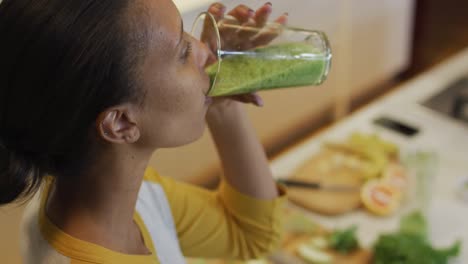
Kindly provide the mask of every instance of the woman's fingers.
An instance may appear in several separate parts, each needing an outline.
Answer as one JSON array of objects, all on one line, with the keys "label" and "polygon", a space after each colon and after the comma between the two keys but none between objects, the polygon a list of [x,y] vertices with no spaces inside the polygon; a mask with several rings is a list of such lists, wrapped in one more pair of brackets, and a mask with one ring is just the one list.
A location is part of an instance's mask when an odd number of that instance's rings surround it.
[{"label": "woman's fingers", "polygon": [[206,17],[204,22],[202,35],[201,36],[201,41],[207,45],[210,50],[214,53],[216,53],[217,45],[217,37],[216,35],[214,23],[216,23],[220,20],[223,19],[226,8],[223,4],[219,3],[214,3],[208,8],[208,12],[214,17],[215,21],[213,21],[208,17]]},{"label": "woman's fingers", "polygon": [[283,15],[279,16],[274,22],[282,25],[286,25],[288,20],[288,13],[283,13]]},{"label": "woman's fingers", "polygon": [[263,107],[264,106],[264,102],[261,96],[256,93],[250,93],[252,94],[248,94],[251,96],[252,100],[252,101],[255,105],[259,107]]},{"label": "woman's fingers", "polygon": [[256,22],[256,26],[260,28],[264,26],[265,26],[272,11],[272,4],[269,2],[268,2],[258,9],[255,14],[254,19]]},{"label": "woman's fingers", "polygon": [[244,25],[248,25],[252,23],[255,12],[251,9],[245,5],[239,5],[227,13],[231,18],[226,17],[223,21],[222,25],[219,27],[222,38],[226,49],[233,50],[239,50],[243,49],[243,42],[245,42],[241,35],[242,30],[239,29]]},{"label": "woman's fingers", "polygon": [[245,5],[239,5],[236,7],[227,14],[237,19],[241,25],[242,24],[248,22],[249,18],[253,18],[255,15],[255,11],[251,9]]},{"label": "woman's fingers", "polygon": [[263,99],[256,93],[248,93],[250,94],[245,94],[230,96],[233,100],[239,101],[245,103],[250,103],[255,105],[259,107],[262,107],[264,104]]},{"label": "woman's fingers", "polygon": [[221,20],[224,16],[224,14],[226,10],[226,8],[222,3],[216,2],[217,3],[213,3],[208,9],[208,11],[211,15],[212,14],[216,21],[217,21]]},{"label": "woman's fingers", "polygon": [[257,25],[256,21],[252,18],[251,17],[248,21],[241,25],[241,28],[237,30],[238,35],[239,39],[245,40],[244,41],[239,49],[243,50],[249,49],[252,47],[252,43],[249,41],[251,37],[255,36],[258,32]]},{"label": "woman's fingers", "polygon": [[221,21],[223,22],[217,26],[219,26],[219,32],[221,37],[223,49],[229,50],[236,49],[237,46],[240,41],[238,36],[238,32],[237,31],[240,25],[238,20],[234,18],[225,18]]},{"label": "woman's fingers", "polygon": [[272,6],[270,2],[268,2],[258,9],[255,13],[254,17],[249,19],[250,20],[242,25],[242,29],[238,30],[239,34],[239,38],[246,40],[240,47],[240,49],[245,50],[252,48],[256,46],[252,39],[256,39],[254,38],[260,31],[265,26],[272,11]]},{"label": "woman's fingers", "polygon": [[[216,3],[210,6],[209,11],[214,16],[217,21],[222,21],[218,23],[221,40],[221,50],[247,50],[259,46],[266,45],[278,36],[280,28],[278,25],[284,25],[287,21],[287,15],[286,13],[279,17],[270,25],[266,26],[269,18],[272,12],[272,4],[268,2],[255,11],[244,5],[239,5],[232,10],[228,12],[229,17],[224,15],[226,8],[220,3]],[[211,23],[205,20],[207,36],[203,39],[208,39],[211,41],[204,41],[213,49],[216,43],[214,43],[214,34],[209,32],[213,30]]]},{"label": "woman's fingers", "polygon": [[261,32],[252,39],[252,42],[254,46],[260,46],[265,45],[269,43],[277,37],[280,33],[280,25],[285,25],[288,19],[288,15],[289,14],[285,13],[279,17],[274,21],[276,23],[273,23],[267,27],[264,28],[262,32]]},{"label": "woman's fingers", "polygon": [[265,26],[272,11],[272,4],[269,2],[257,9],[253,18],[248,18],[250,19],[241,26],[248,29],[243,30],[239,30],[239,35],[240,37],[245,39],[249,39],[258,33],[258,32],[259,31],[254,29],[259,29]]},{"label": "woman's fingers", "polygon": [[[260,32],[258,30],[265,26],[272,11],[272,4],[269,2],[258,8],[253,17],[250,17],[247,22],[244,22],[241,26],[243,27],[238,30],[238,37],[245,41],[237,48],[241,50],[246,50],[256,46],[249,40]],[[252,12],[251,8],[249,12]]]}]

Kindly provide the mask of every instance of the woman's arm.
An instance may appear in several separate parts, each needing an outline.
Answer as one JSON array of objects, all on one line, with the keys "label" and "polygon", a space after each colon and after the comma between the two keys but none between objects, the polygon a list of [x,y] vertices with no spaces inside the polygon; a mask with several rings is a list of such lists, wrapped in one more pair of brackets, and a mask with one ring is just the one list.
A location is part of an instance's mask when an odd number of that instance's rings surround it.
[{"label": "woman's arm", "polygon": [[[181,248],[185,256],[192,257],[249,259],[261,257],[277,248],[280,243],[284,208],[287,198],[283,195],[275,199],[265,200],[257,199],[239,192],[224,180],[217,191],[210,191],[199,187],[176,181],[168,177],[162,177],[149,167],[145,175],[145,180],[159,185],[163,188],[170,206]],[[154,206],[155,213],[160,213],[157,206]],[[284,190],[279,192],[284,195]],[[148,204],[151,209],[151,201]]]},{"label": "woman's arm", "polygon": [[207,121],[220,158],[222,163],[224,177],[227,182],[241,193],[260,199],[272,199],[278,196],[278,191],[263,148],[256,136],[254,130],[247,117],[244,107],[241,103],[233,101],[226,101],[214,106],[210,109],[207,117]]},{"label": "woman's arm", "polygon": [[[210,108],[207,115],[207,122],[213,137],[222,165],[225,179],[229,184],[242,193],[260,199],[271,199],[277,197],[278,193],[264,150],[257,137],[253,128],[248,119],[242,104],[236,101],[249,102],[259,104],[260,97],[254,94],[246,94],[248,95],[233,96],[225,98],[215,98],[215,102]],[[254,27],[263,27],[267,21],[272,11],[272,7],[271,3],[267,3],[255,11],[244,5],[239,5],[227,14],[236,18],[241,24],[246,23]],[[249,46],[259,44],[263,45],[271,41],[271,38],[265,39],[258,36],[256,38],[263,39],[267,42],[257,43],[255,38],[239,33],[233,32],[229,32],[229,42],[249,44],[244,46]],[[223,19],[225,8],[221,3],[215,3],[209,8],[209,12],[218,20]],[[283,25],[287,20],[287,15],[282,15],[274,21]]]}]

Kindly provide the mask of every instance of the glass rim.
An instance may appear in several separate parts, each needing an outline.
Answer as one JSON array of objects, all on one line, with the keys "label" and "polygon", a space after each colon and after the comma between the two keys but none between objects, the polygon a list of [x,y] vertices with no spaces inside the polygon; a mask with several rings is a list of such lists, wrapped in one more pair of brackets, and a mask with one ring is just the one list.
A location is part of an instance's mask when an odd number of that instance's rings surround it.
[{"label": "glass rim", "polygon": [[[214,55],[215,55],[217,59],[216,64],[217,62],[217,68],[216,73],[207,92],[207,94],[211,94],[210,93],[215,86],[217,81],[218,76],[221,68],[221,59],[222,61],[221,52],[221,39],[217,22],[213,15],[206,11],[201,13],[196,17],[195,21],[192,26],[191,33],[192,36],[198,39],[198,37],[194,35],[196,29],[200,22],[204,23],[207,18],[211,21],[215,35],[216,39],[216,50]],[[203,42],[200,36],[199,42]]]}]

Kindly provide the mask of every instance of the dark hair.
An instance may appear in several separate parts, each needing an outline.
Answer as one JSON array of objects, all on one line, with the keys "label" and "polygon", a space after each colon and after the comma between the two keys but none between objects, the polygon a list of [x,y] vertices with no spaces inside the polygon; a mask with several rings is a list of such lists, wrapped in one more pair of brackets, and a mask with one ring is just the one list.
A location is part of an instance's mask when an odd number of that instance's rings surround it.
[{"label": "dark hair", "polygon": [[129,4],[134,1],[122,0],[4,0],[0,6],[0,205],[12,202],[21,197],[28,197],[38,189],[45,175],[50,174],[59,177],[71,177],[79,175],[89,157],[92,157],[93,130],[96,117],[108,107],[129,101],[138,101],[140,96],[137,88],[135,72],[137,57],[131,46],[141,49],[141,43],[134,45],[132,37],[132,22],[128,18]]}]

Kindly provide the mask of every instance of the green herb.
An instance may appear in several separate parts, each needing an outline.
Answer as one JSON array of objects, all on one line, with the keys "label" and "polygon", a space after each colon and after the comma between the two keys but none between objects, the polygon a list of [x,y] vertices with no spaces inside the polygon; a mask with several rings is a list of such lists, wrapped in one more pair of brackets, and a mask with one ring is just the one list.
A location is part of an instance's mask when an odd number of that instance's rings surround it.
[{"label": "green herb", "polygon": [[347,229],[341,230],[335,230],[331,235],[329,238],[329,246],[341,253],[346,254],[358,248],[359,246],[358,241],[356,237],[356,232],[357,228],[358,227],[354,226],[352,227]]},{"label": "green herb", "polygon": [[393,234],[384,234],[379,237],[374,247],[374,264],[418,264],[422,263],[433,264],[446,264],[450,258],[458,255],[460,250],[461,243],[457,242],[451,247],[444,249],[437,249],[433,248],[427,239],[427,224],[422,214],[418,212],[414,212],[403,218],[400,223],[400,230]]},{"label": "green herb", "polygon": [[435,249],[425,240],[414,234],[396,233],[398,234],[389,234],[380,236],[374,249],[375,264],[418,264],[422,263],[433,264],[446,264],[450,258],[458,255],[460,248],[460,242],[458,242],[451,247],[444,249]]},{"label": "green herb", "polygon": [[428,230],[427,223],[424,217],[421,212],[417,211],[415,211],[403,217],[400,221],[400,233],[411,234],[415,235],[424,239],[426,239],[426,237]]}]

